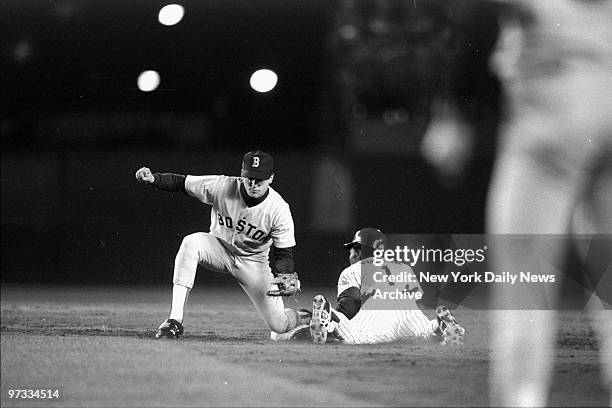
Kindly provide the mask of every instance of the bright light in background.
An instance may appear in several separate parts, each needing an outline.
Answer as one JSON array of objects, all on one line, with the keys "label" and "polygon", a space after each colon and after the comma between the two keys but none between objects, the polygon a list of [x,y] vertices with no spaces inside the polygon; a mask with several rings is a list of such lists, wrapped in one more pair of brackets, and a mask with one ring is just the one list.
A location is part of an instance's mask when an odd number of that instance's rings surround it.
[{"label": "bright light in background", "polygon": [[250,79],[250,85],[255,91],[264,93],[272,90],[276,85],[278,81],[278,77],[275,72],[267,69],[260,69],[253,73]]},{"label": "bright light in background", "polygon": [[32,44],[30,40],[24,40],[26,39],[20,41],[16,44],[14,48],[13,55],[16,61],[21,63],[27,60],[31,57],[32,53]]},{"label": "bright light in background", "polygon": [[137,83],[140,90],[144,92],[149,92],[155,90],[159,85],[160,81],[160,77],[158,72],[152,70],[148,70],[142,72],[138,77]]},{"label": "bright light in background", "polygon": [[158,17],[159,22],[164,25],[169,26],[174,25],[180,22],[184,15],[184,9],[181,5],[175,4],[171,4],[163,7],[160,11]]}]

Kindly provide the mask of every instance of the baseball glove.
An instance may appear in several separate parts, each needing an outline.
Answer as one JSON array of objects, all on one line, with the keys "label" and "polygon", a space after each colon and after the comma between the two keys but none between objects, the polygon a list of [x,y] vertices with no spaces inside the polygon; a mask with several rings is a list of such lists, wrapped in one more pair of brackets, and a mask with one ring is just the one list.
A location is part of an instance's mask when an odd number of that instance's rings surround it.
[{"label": "baseball glove", "polygon": [[299,291],[301,286],[300,281],[296,272],[292,273],[281,273],[277,275],[271,283],[277,285],[278,289],[274,290],[267,291],[267,296],[290,296],[294,294]]}]

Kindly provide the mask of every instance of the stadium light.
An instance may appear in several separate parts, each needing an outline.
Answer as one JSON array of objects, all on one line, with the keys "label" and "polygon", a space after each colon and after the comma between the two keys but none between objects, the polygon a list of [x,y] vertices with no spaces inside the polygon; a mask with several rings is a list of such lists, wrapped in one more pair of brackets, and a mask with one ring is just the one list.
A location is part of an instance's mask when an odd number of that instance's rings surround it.
[{"label": "stadium light", "polygon": [[158,72],[153,70],[147,70],[140,73],[137,80],[138,89],[144,92],[149,92],[155,90],[159,86],[160,80],[160,76]]},{"label": "stadium light", "polygon": [[278,76],[274,71],[266,69],[261,69],[256,71],[251,75],[250,80],[250,84],[251,88],[260,93],[265,93],[270,91],[275,88],[278,81]]},{"label": "stadium light", "polygon": [[175,4],[171,4],[165,6],[161,8],[158,15],[158,19],[160,23],[167,26],[171,26],[176,24],[180,22],[184,15],[184,9],[181,5]]}]

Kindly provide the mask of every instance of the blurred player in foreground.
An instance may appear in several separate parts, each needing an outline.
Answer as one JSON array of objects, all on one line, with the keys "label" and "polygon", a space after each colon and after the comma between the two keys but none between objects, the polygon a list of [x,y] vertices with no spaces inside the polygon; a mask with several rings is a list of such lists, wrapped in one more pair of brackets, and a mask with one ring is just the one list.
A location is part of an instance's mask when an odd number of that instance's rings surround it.
[{"label": "blurred player in foreground", "polygon": [[[221,175],[195,176],[166,173],[152,173],[149,168],[143,167],[136,172],[136,179],[165,191],[181,191],[212,207],[209,233],[199,232],[186,236],[183,240],[175,259],[171,310],[169,318],[160,325],[156,338],[176,338],[183,334],[184,307],[194,282],[198,264],[210,270],[233,275],[249,297],[269,328],[278,333],[288,332],[303,323],[298,311],[284,308],[283,300],[278,295],[291,295],[301,287],[294,269],[292,249],[295,245],[294,225],[289,206],[270,185],[274,179],[273,158],[262,150],[245,153],[242,164],[241,177],[232,177]],[[269,265],[269,251],[274,244],[274,261],[278,274],[275,279]]]},{"label": "blurred player in foreground", "polygon": [[[491,60],[504,84],[507,99],[508,119],[504,130],[490,188],[487,212],[488,232],[492,234],[532,234],[526,239],[505,239],[504,245],[491,247],[492,265],[497,270],[555,272],[555,266],[563,263],[566,248],[562,247],[563,240],[552,240],[547,234],[612,234],[612,0],[552,0],[546,1],[508,0],[516,9],[502,20],[502,29],[498,49]],[[495,288],[492,339],[493,358],[491,382],[492,404],[508,406],[542,406],[547,404],[552,376],[557,317],[554,309],[559,307],[559,285],[549,285],[543,290],[535,285],[516,287],[500,285]],[[589,276],[591,296],[587,306],[593,312],[594,326],[601,341],[601,359],[607,387],[612,391],[612,313],[610,302],[612,290],[612,269],[603,267],[602,276]]]},{"label": "blurred player in foreground", "polygon": [[[501,29],[497,47],[490,59],[490,64],[503,84],[505,96],[505,119],[487,204],[487,232],[491,234],[490,257],[493,269],[500,271],[536,271],[541,274],[559,273],[555,266],[564,264],[569,238],[574,238],[575,251],[583,256],[594,247],[589,241],[608,246],[602,253],[612,254],[612,143],[612,0],[494,0],[486,3],[497,8]],[[506,406],[543,406],[547,404],[551,385],[557,318],[560,285],[502,285],[493,286],[491,392],[491,404]],[[604,255],[599,265],[588,270],[585,285],[590,297],[587,307],[591,313],[595,330],[599,336],[603,379],[612,396],[612,270]],[[454,106],[430,125],[423,150],[429,161],[438,166],[453,162],[456,158],[432,148],[447,145],[442,151],[458,154],[464,151],[453,147],[469,132]],[[500,234],[526,234],[521,237]]]},{"label": "blurred player in foreground", "polygon": [[419,307],[415,293],[422,293],[418,281],[408,283],[404,282],[400,283],[388,278],[391,274],[398,277],[413,273],[409,265],[386,261],[382,266],[374,266],[373,255],[375,249],[385,249],[386,237],[381,231],[373,228],[365,228],[356,232],[352,241],[343,246],[349,250],[349,261],[351,265],[341,273],[338,283],[338,301],[335,310],[323,295],[316,295],[313,300],[313,312],[310,324],[310,333],[314,342],[325,343],[329,336],[344,343],[355,344],[368,344],[389,342],[409,338],[440,339],[443,343],[462,344],[465,331],[457,322],[445,306],[437,306],[437,319],[429,320]]}]

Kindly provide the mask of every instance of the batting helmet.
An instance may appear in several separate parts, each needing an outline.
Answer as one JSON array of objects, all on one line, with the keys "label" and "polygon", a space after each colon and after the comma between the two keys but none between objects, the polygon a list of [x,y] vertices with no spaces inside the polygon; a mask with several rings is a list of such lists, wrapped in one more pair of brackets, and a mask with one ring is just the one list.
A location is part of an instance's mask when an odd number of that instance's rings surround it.
[{"label": "batting helmet", "polygon": [[376,249],[384,249],[386,246],[386,238],[384,234],[378,229],[374,228],[364,228],[357,231],[354,236],[352,241],[344,244],[344,248],[351,248],[353,245],[358,244]]}]

